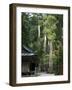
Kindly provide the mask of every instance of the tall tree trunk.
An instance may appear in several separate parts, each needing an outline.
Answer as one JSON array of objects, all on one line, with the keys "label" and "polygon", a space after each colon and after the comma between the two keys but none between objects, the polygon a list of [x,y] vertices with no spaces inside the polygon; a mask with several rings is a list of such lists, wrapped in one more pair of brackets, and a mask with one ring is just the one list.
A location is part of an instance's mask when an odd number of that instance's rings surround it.
[{"label": "tall tree trunk", "polygon": [[44,36],[44,52],[46,52],[46,39],[47,41],[46,37],[46,33]]},{"label": "tall tree trunk", "polygon": [[38,25],[38,38],[40,38],[40,25]]},{"label": "tall tree trunk", "polygon": [[[40,25],[38,25],[38,43],[40,43]],[[38,71],[41,72],[41,61],[40,59],[39,64]]]},{"label": "tall tree trunk", "polygon": [[50,48],[49,57],[49,73],[53,73],[53,61],[52,57],[53,45],[52,41],[50,41],[49,44]]}]

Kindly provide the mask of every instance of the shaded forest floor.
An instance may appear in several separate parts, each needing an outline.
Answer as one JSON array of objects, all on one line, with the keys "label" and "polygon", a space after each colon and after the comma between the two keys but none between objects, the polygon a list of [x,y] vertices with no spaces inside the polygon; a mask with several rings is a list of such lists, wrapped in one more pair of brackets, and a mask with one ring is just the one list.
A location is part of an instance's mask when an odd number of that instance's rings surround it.
[{"label": "shaded forest floor", "polygon": [[48,74],[44,72],[38,73],[39,75],[40,76],[54,76],[54,74],[49,74],[48,72]]},{"label": "shaded forest floor", "polygon": [[44,72],[39,72],[41,73],[37,73],[32,75],[23,75],[23,77],[38,77],[49,76],[55,76],[55,74],[46,73]]}]

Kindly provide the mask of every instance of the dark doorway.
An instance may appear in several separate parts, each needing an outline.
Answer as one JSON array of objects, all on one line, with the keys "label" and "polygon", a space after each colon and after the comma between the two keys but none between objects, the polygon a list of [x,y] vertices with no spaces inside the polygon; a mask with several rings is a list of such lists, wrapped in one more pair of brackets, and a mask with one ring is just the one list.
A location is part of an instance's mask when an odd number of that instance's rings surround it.
[{"label": "dark doorway", "polygon": [[35,68],[35,63],[30,63],[30,70],[32,74],[34,74]]}]

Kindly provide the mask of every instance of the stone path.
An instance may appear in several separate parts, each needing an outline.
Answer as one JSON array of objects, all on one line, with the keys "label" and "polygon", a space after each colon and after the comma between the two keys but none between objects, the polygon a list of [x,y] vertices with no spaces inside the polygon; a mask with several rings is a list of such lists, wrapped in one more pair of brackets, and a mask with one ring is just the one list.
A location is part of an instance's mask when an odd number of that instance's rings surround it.
[{"label": "stone path", "polygon": [[42,72],[41,73],[37,73],[38,76],[54,76],[54,74],[49,74]]}]

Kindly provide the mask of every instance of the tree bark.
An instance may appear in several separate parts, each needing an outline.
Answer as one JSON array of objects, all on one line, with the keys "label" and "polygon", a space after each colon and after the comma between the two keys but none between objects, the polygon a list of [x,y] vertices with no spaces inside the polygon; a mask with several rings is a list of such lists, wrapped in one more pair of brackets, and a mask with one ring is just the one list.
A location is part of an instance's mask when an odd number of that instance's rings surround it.
[{"label": "tree bark", "polygon": [[46,52],[46,35],[44,35],[44,52]]},{"label": "tree bark", "polygon": [[49,57],[49,73],[53,73],[53,61],[52,57],[53,45],[52,41],[50,41],[49,44],[50,48]]},{"label": "tree bark", "polygon": [[38,25],[38,38],[40,38],[40,25]]}]

